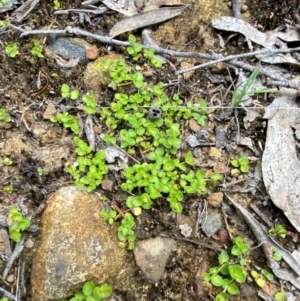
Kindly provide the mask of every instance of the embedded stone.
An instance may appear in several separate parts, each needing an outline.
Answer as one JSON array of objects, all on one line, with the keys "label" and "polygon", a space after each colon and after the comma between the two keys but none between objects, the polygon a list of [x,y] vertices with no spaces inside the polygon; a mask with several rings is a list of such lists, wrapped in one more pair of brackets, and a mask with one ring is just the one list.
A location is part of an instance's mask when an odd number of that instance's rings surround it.
[{"label": "embedded stone", "polygon": [[48,199],[46,208],[42,216],[41,237],[39,245],[33,258],[32,275],[31,273],[32,301],[47,301],[68,298],[81,289],[83,285],[86,281],[90,280],[97,284],[101,284],[106,281],[116,276],[122,268],[126,253],[126,250],[119,248],[117,236],[116,227],[112,227],[106,224],[99,214],[104,207],[97,194],[90,194],[76,187],[62,187]]}]

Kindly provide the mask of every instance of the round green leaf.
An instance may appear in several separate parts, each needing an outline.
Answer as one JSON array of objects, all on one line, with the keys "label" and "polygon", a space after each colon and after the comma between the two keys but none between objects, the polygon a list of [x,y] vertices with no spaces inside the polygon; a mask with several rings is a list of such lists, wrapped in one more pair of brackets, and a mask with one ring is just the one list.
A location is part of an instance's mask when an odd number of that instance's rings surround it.
[{"label": "round green leaf", "polygon": [[230,276],[238,282],[240,283],[244,283],[246,280],[246,275],[247,275],[245,271],[243,270],[241,266],[234,265],[230,265],[228,268],[230,275]]},{"label": "round green leaf", "polygon": [[95,284],[92,282],[86,282],[84,285],[82,290],[85,296],[90,296],[95,288]]},{"label": "round green leaf", "polygon": [[223,285],[223,279],[222,277],[218,275],[214,275],[211,279],[211,283],[215,286],[218,287]]},{"label": "round green leaf", "polygon": [[30,225],[30,220],[25,218],[22,218],[18,223],[18,225],[17,223],[19,229],[23,231],[29,227]]},{"label": "round green leaf", "polygon": [[10,235],[10,238],[16,242],[19,242],[21,239],[21,235],[18,230],[11,230],[9,231]]},{"label": "round green leaf", "polygon": [[92,296],[88,296],[86,299],[86,301],[100,301],[98,300]]},{"label": "round green leaf", "polygon": [[221,265],[225,263],[229,260],[229,256],[228,256],[227,252],[226,252],[222,250],[218,258],[220,265]]},{"label": "round green leaf", "polygon": [[247,165],[241,165],[240,168],[240,170],[244,173],[248,172],[249,170],[249,166]]},{"label": "round green leaf", "polygon": [[110,296],[112,292],[112,288],[108,285],[106,284],[101,285],[100,287],[96,287],[93,292],[94,296],[98,299],[101,299],[106,298]]},{"label": "round green leaf", "polygon": [[215,299],[217,301],[225,301],[229,300],[229,295],[223,292],[222,292],[218,294]]},{"label": "round green leaf", "polygon": [[258,278],[254,280],[256,281],[256,282],[259,287],[265,287],[266,285],[266,283],[264,279],[262,278]]},{"label": "round green leaf", "polygon": [[228,291],[231,295],[235,295],[239,293],[238,287],[234,284],[232,282],[228,287]]}]

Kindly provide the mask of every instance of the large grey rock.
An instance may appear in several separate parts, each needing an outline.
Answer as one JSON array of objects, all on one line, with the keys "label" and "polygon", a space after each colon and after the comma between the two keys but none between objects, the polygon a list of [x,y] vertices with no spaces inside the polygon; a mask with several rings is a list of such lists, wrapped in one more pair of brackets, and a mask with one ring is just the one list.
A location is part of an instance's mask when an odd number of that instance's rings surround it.
[{"label": "large grey rock", "polygon": [[81,289],[83,284],[88,280],[94,281],[95,283],[100,284],[117,275],[120,270],[126,254],[125,250],[118,247],[116,228],[107,225],[98,214],[103,209],[103,205],[98,196],[94,194],[89,194],[75,187],[65,187],[60,189],[49,198],[47,205],[42,217],[41,236],[41,240],[33,261],[31,280],[33,301],[45,301],[56,300],[68,297]]}]

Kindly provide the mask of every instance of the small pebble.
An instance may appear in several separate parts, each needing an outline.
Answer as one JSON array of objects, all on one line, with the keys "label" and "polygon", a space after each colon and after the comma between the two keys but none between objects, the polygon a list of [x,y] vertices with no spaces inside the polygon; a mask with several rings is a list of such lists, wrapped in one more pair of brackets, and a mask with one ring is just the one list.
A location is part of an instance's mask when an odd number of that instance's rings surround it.
[{"label": "small pebble", "polygon": [[222,229],[221,228],[218,232],[219,241],[223,244],[226,243],[229,237],[229,235],[227,231],[228,230]]},{"label": "small pebble", "polygon": [[232,175],[230,176],[237,178],[240,174],[241,173],[239,169],[232,169],[230,174]]},{"label": "small pebble", "polygon": [[241,12],[244,13],[248,10],[248,6],[246,5],[242,5],[241,8]]},{"label": "small pebble", "polygon": [[10,283],[14,282],[15,278],[13,274],[11,274],[7,276],[6,281]]}]

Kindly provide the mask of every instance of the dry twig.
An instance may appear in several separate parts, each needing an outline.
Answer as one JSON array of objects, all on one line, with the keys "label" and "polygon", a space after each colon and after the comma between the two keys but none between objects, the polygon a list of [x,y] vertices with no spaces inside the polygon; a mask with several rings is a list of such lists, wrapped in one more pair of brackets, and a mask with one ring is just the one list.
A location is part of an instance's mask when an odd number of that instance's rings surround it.
[{"label": "dry twig", "polygon": [[[216,60],[223,59],[226,63],[236,67],[241,68],[252,73],[256,67],[240,61],[237,61],[236,58],[256,55],[255,52],[234,56],[229,56],[225,58],[220,55],[213,52],[209,54],[194,52],[183,52],[166,49],[159,47],[147,45],[141,45],[146,49],[153,49],[156,54],[161,54],[173,57],[203,58],[209,60]],[[73,28],[69,27],[63,30],[25,30],[21,28],[14,25],[10,24],[10,27],[21,32],[21,37],[32,35],[44,34],[61,35],[73,35],[89,37],[103,43],[119,46],[129,46],[130,44],[126,42],[114,39],[110,37],[97,35],[77,28]],[[260,71],[260,75],[264,75],[274,80],[278,83],[284,82],[290,88],[298,90],[298,83],[295,81],[288,81],[284,78],[276,76],[274,73],[261,69]],[[300,47],[284,50],[265,50],[266,52],[271,54],[278,53],[284,53],[291,52],[300,51]]]}]

